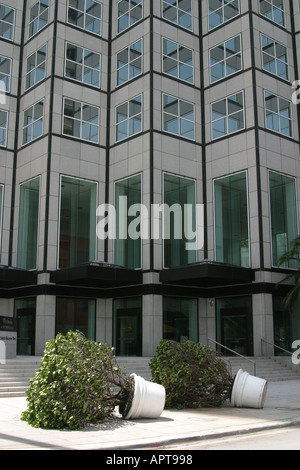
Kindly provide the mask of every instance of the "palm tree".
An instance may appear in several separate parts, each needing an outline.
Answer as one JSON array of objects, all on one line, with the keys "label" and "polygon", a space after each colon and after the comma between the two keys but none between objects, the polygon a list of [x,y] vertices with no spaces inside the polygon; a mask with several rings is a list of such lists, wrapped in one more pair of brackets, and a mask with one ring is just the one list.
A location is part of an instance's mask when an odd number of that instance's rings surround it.
[{"label": "palm tree", "polygon": [[291,289],[287,294],[284,300],[287,305],[293,306],[300,302],[300,236],[298,236],[292,243],[289,251],[279,259],[279,266],[283,265],[283,264],[288,262],[293,261],[298,268],[294,270],[285,277],[280,283],[280,284],[288,280],[292,279],[295,285]]}]

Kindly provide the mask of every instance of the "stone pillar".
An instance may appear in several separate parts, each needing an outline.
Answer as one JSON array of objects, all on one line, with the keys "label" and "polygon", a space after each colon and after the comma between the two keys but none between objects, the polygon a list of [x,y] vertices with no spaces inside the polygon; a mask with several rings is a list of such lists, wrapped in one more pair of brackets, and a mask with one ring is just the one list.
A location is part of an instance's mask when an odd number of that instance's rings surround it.
[{"label": "stone pillar", "polygon": [[162,296],[158,295],[143,295],[143,319],[142,323],[143,327],[143,357],[152,357],[156,352],[156,348],[163,336],[163,305]]},{"label": "stone pillar", "polygon": [[40,295],[36,297],[36,321],[35,344],[35,356],[41,356],[44,354],[45,344],[47,342],[51,339],[55,339],[55,324],[56,302],[56,297],[49,295]]},{"label": "stone pillar", "polygon": [[262,338],[263,339],[270,343],[274,343],[273,316],[273,302],[271,294],[254,294],[252,298],[253,322],[253,342],[254,356],[260,356],[264,355],[266,356],[274,354],[274,348],[267,343],[262,342]]}]

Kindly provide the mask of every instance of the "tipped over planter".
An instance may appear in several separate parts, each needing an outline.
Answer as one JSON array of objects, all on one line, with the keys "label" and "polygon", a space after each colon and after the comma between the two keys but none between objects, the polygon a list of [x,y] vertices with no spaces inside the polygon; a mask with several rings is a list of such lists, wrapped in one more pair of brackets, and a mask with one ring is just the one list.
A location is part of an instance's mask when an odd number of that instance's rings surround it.
[{"label": "tipped over planter", "polygon": [[254,408],[259,409],[263,408],[267,390],[267,381],[265,380],[251,375],[241,369],[240,369],[237,374],[234,380],[231,396],[231,402],[232,406],[237,407]]},{"label": "tipped over planter", "polygon": [[165,388],[161,385],[147,381],[141,377],[131,373],[130,377],[132,377],[134,381],[134,387],[132,401],[124,410],[120,411],[124,419],[149,418],[159,418],[164,408],[165,402]]}]

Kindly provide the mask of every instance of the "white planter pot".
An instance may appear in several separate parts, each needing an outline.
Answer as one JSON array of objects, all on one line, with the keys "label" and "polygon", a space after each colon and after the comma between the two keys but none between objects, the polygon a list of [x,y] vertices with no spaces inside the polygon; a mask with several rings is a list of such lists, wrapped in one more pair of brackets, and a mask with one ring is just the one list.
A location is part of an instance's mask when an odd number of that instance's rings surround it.
[{"label": "white planter pot", "polygon": [[236,407],[255,408],[259,409],[263,408],[266,394],[267,390],[267,381],[258,377],[252,376],[240,369],[237,374],[235,378],[232,390],[231,397],[231,404]]},{"label": "white planter pot", "polygon": [[131,407],[129,411],[124,418],[126,419],[145,418],[159,418],[164,408],[165,402],[165,389],[162,385],[150,382],[135,374],[131,374],[131,377],[133,377],[135,382],[135,386],[133,399]]}]

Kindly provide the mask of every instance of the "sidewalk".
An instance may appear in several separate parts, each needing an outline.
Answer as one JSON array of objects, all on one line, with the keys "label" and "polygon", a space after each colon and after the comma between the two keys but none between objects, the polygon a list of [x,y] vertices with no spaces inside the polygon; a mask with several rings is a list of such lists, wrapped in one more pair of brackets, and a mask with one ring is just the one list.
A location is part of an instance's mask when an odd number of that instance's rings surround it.
[{"label": "sidewalk", "polygon": [[20,419],[21,413],[27,408],[26,398],[0,398],[0,450],[118,450],[152,448],[175,443],[179,445],[186,440],[210,438],[294,425],[300,425],[300,380],[282,382],[269,382],[264,408],[260,410],[252,409],[239,409],[231,407],[229,403],[220,408],[189,410],[164,410],[160,418],[155,420],[146,419],[127,421],[119,417],[107,423],[101,423],[87,427],[80,431],[60,430],[46,430],[33,428]]}]

